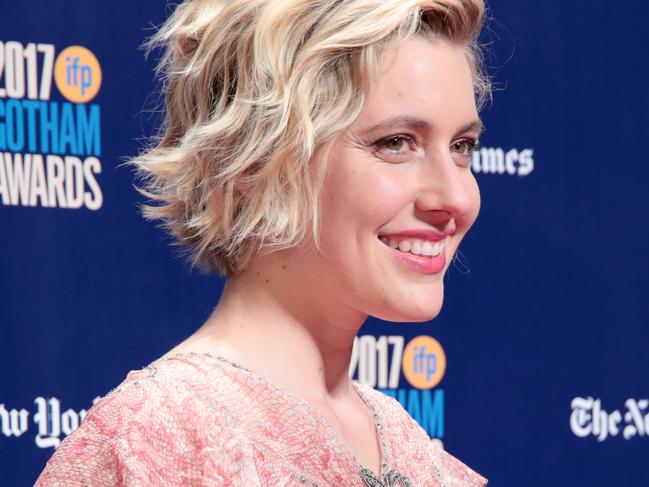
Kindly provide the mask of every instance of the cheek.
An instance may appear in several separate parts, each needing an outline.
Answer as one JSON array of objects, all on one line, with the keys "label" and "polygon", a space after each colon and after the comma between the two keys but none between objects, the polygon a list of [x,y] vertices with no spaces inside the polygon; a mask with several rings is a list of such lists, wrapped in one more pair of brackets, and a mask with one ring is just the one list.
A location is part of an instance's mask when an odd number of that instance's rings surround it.
[{"label": "cheek", "polygon": [[374,226],[376,230],[389,221],[406,204],[405,189],[407,182],[397,176],[391,168],[365,164],[359,161],[359,166],[358,170],[337,171],[325,180],[322,214],[323,222],[336,227],[343,225],[353,225]]},{"label": "cheek", "polygon": [[408,205],[408,196],[407,185],[405,181],[400,181],[399,178],[386,176],[377,174],[374,174],[359,182],[358,191],[359,202],[358,209],[362,213],[362,217],[367,223],[372,225],[377,232],[383,226],[387,224],[403,211],[404,207]]}]

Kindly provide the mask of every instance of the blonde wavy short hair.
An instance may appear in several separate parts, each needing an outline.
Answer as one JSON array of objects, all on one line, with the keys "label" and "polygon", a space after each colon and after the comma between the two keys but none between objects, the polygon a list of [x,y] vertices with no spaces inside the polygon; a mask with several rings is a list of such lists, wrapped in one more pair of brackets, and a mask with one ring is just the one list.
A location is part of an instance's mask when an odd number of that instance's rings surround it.
[{"label": "blonde wavy short hair", "polygon": [[240,273],[261,249],[287,248],[301,241],[311,230],[314,242],[318,243],[318,204],[326,163],[326,154],[334,139],[358,117],[386,46],[417,35],[463,47],[474,69],[474,86],[479,107],[489,94],[489,82],[482,70],[482,57],[477,41],[485,10],[483,0],[193,0],[182,2],[147,44],[148,49],[164,48],[158,71],[163,81],[165,119],[160,134],[146,151],[132,160],[142,181],[140,191],[152,201],[142,207],[146,218],[159,220],[186,251],[193,265],[228,276]]}]

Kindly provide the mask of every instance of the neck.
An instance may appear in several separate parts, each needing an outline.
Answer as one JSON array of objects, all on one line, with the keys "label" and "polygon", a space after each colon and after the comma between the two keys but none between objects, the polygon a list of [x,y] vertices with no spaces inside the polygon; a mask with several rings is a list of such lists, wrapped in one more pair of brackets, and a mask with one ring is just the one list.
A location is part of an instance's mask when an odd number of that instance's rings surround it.
[{"label": "neck", "polygon": [[[213,351],[237,361],[285,388],[315,401],[330,401],[348,396],[352,387],[348,373],[354,338],[367,315],[343,306],[340,300],[333,300],[314,278],[312,283],[296,278],[279,255],[260,265],[253,264],[244,274],[228,280],[220,301],[210,318],[195,336]],[[278,268],[286,272],[277,272]]]}]

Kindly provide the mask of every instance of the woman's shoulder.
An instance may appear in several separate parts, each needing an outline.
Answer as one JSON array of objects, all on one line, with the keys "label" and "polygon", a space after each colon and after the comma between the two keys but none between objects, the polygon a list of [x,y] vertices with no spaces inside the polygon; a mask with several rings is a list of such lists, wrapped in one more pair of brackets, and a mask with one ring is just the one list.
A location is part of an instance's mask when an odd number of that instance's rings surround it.
[{"label": "woman's shoulder", "polygon": [[218,388],[220,395],[209,394],[213,403],[227,403],[228,393],[236,393],[236,388],[226,375],[217,371],[199,356],[178,355],[155,361],[142,369],[130,371],[123,382],[106,394],[89,410],[83,423],[87,428],[92,425],[100,432],[108,435],[117,433],[117,429],[137,425],[170,424],[181,422],[184,429],[191,428],[192,412],[200,418],[201,396],[209,388]]},{"label": "woman's shoulder", "polygon": [[[230,481],[227,466],[234,464],[236,458],[240,458],[241,446],[233,433],[231,413],[236,387],[224,374],[220,374],[198,357],[180,356],[156,361],[141,370],[131,371],[122,383],[99,400],[88,412],[79,428],[66,438],[57,449],[36,483],[37,486],[64,485],[175,485],[187,482],[202,485],[199,480],[209,471],[213,478]],[[210,396],[210,401],[200,400],[203,394]],[[223,394],[214,394],[214,387]]]},{"label": "woman's shoulder", "polygon": [[479,487],[487,485],[487,480],[441,447],[439,441],[432,440],[421,426],[416,422],[396,399],[367,385],[358,384],[359,388],[365,397],[376,407],[381,418],[386,422],[385,429],[390,437],[392,454],[402,456],[405,463],[416,458],[427,457],[433,469],[438,469],[447,486],[462,486]]}]

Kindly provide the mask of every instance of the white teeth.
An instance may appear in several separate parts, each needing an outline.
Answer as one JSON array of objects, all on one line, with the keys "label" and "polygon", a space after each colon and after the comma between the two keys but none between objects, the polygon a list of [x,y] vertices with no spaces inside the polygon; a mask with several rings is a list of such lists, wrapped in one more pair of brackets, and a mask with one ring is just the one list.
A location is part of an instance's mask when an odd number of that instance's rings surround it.
[{"label": "white teeth", "polygon": [[393,249],[397,249],[403,252],[408,252],[417,255],[421,255],[430,257],[439,255],[445,248],[451,236],[447,236],[443,241],[435,242],[415,239],[407,240],[403,240],[389,239],[385,237],[380,237],[381,241]]},{"label": "white teeth", "polygon": [[429,256],[435,255],[434,254],[434,247],[432,243],[427,241],[422,246],[422,255]]}]

